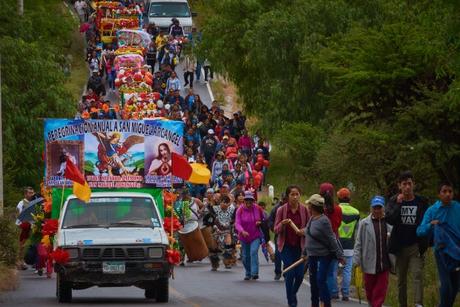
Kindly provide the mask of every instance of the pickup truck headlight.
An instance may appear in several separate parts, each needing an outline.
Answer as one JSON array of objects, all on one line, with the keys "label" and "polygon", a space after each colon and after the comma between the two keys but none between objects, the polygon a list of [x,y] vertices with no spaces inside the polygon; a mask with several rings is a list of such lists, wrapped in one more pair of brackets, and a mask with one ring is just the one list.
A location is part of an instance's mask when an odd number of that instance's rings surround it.
[{"label": "pickup truck headlight", "polygon": [[67,248],[65,249],[69,254],[69,259],[75,259],[79,258],[79,249],[77,248]]},{"label": "pickup truck headlight", "polygon": [[159,247],[155,247],[153,248],[149,248],[148,250],[148,254],[149,258],[162,258],[163,256],[163,248]]}]

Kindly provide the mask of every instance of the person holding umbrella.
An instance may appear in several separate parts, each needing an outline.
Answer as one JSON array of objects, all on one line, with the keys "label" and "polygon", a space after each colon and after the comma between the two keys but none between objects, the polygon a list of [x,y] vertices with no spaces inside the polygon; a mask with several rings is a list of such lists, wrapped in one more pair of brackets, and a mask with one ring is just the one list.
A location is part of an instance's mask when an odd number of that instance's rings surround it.
[{"label": "person holding umbrella", "polygon": [[259,265],[258,252],[261,240],[261,233],[259,227],[263,220],[264,216],[262,210],[255,203],[255,199],[251,191],[246,191],[244,194],[244,204],[238,208],[236,214],[235,227],[238,233],[238,238],[241,242],[242,254],[242,259],[245,270],[245,276],[244,280],[251,280],[249,279],[257,280],[259,277]]},{"label": "person holding umbrella", "polygon": [[[304,229],[309,218],[309,214],[306,208],[300,204],[301,189],[297,186],[292,185],[287,187],[285,195],[287,196],[287,202],[276,210],[276,214],[274,230],[277,235],[277,243],[282,261],[286,268],[301,258],[305,244]],[[287,300],[290,307],[297,306],[297,299],[296,295],[303,281],[304,271],[304,265],[299,265],[285,274],[285,283]]]}]

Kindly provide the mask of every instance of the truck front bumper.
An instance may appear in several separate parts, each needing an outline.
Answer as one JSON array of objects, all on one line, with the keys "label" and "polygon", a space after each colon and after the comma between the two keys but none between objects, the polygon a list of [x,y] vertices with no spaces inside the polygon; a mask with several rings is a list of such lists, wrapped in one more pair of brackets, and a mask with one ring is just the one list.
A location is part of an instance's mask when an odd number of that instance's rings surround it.
[{"label": "truck front bumper", "polygon": [[133,285],[143,287],[143,284],[163,278],[169,278],[170,274],[170,266],[167,261],[151,260],[130,260],[128,261],[123,261],[125,264],[125,273],[119,274],[108,274],[103,272],[102,267],[102,261],[75,261],[69,262],[64,265],[56,264],[55,267],[56,272],[61,273],[65,280],[72,283],[74,288],[78,288],[79,283],[82,288],[90,286],[129,286]]}]

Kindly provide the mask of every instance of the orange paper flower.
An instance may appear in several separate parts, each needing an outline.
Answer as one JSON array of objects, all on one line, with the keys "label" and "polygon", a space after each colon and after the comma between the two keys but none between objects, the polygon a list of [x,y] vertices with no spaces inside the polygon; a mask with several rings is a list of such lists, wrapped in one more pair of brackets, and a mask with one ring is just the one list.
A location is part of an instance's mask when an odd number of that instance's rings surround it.
[{"label": "orange paper flower", "polygon": [[106,103],[104,103],[102,108],[105,113],[108,113],[110,109],[109,105]]}]

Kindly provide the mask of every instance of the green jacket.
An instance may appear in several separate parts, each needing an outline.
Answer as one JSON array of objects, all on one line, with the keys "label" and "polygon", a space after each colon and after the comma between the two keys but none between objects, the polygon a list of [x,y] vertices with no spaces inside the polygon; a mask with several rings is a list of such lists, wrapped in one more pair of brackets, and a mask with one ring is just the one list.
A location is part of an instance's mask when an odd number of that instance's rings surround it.
[{"label": "green jacket", "polygon": [[342,210],[342,221],[338,230],[339,238],[341,244],[344,250],[353,250],[354,246],[355,237],[356,229],[357,229],[360,217],[360,214],[358,210],[347,203],[340,203],[339,205]]}]

